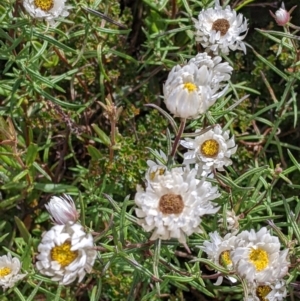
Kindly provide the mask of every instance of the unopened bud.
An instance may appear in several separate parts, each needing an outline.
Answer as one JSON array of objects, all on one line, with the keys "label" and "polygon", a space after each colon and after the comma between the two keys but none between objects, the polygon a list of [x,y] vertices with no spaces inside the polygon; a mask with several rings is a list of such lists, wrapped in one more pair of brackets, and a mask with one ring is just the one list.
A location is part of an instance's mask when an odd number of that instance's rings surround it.
[{"label": "unopened bud", "polygon": [[289,22],[290,18],[290,14],[285,8],[285,6],[283,2],[282,1],[282,5],[280,9],[275,12],[275,16],[272,12],[270,12],[271,14],[275,19],[278,25],[283,26],[287,24]]},{"label": "unopened bud", "polygon": [[64,194],[63,197],[58,197],[54,196],[50,199],[49,203],[45,205],[45,206],[47,210],[51,216],[51,220],[56,224],[61,225],[67,224],[69,222],[75,222],[79,219],[79,215],[76,209],[73,199],[68,195]]}]

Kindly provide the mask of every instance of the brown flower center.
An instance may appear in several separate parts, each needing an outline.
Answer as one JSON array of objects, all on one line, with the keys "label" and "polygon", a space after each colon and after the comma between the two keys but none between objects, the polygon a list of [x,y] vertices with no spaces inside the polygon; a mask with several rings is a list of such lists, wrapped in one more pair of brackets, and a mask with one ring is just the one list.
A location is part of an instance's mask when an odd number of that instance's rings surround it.
[{"label": "brown flower center", "polygon": [[181,195],[171,194],[165,194],[160,198],[159,205],[159,210],[164,214],[181,214],[184,208],[184,203],[182,198]]},{"label": "brown flower center", "polygon": [[219,31],[221,32],[221,36],[224,36],[227,32],[230,27],[230,22],[229,24],[228,20],[224,19],[217,19],[217,20],[213,22],[212,29],[212,30]]},{"label": "brown flower center", "polygon": [[211,158],[216,156],[219,152],[219,144],[216,140],[212,139],[208,139],[210,140],[203,141],[205,142],[202,144],[200,149],[202,154],[206,157],[211,157]]},{"label": "brown flower center", "polygon": [[48,11],[53,8],[54,4],[54,1],[52,0],[34,0],[34,3],[36,7],[41,9],[42,10],[47,12]]}]

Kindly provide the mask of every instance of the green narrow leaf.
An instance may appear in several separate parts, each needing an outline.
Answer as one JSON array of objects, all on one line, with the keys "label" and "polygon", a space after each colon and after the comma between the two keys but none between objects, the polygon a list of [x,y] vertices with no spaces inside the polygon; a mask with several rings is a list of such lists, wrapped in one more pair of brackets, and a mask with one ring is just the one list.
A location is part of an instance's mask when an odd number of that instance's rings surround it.
[{"label": "green narrow leaf", "polygon": [[79,193],[79,197],[80,209],[80,218],[82,226],[85,227],[85,206],[81,193]]},{"label": "green narrow leaf", "polygon": [[0,237],[0,243],[10,234],[8,233],[4,234],[4,235]]},{"label": "green narrow leaf", "polygon": [[97,134],[100,140],[104,145],[108,146],[112,145],[111,144],[110,138],[95,124],[90,125]]},{"label": "green narrow leaf", "polygon": [[33,162],[32,166],[34,166],[40,173],[41,174],[49,181],[51,181],[51,177],[50,176],[37,162]]},{"label": "green narrow leaf", "polygon": [[91,293],[90,301],[96,301],[95,297],[97,288],[97,286],[94,286]]},{"label": "green narrow leaf", "polygon": [[24,170],[12,179],[12,182],[16,183],[18,182],[24,177],[28,174],[29,170],[27,169],[25,170]]},{"label": "green narrow leaf", "polygon": [[293,155],[290,151],[289,148],[287,151],[290,158],[294,165],[294,167],[295,165],[300,172],[300,165],[297,161]]},{"label": "green narrow leaf", "polygon": [[32,143],[28,146],[26,155],[25,160],[27,167],[31,166],[35,160],[38,153],[38,146],[35,144]]},{"label": "green narrow leaf", "polygon": [[292,227],[297,240],[299,245],[300,239],[300,232],[299,227],[295,219],[295,213],[291,210],[289,205],[287,201],[283,195],[282,194],[283,202],[285,208],[287,219],[290,223]]},{"label": "green narrow leaf", "polygon": [[30,32],[28,32],[34,34],[32,35],[42,40],[48,41],[50,43],[55,46],[57,46],[57,48],[63,50],[67,52],[72,52],[70,53],[76,54],[77,52],[78,51],[71,48],[60,42],[54,38],[50,36],[43,34],[39,33],[36,31],[32,31],[29,28]]},{"label": "green narrow leaf", "polygon": [[93,146],[92,145],[88,145],[87,148],[88,152],[92,159],[93,160],[97,161],[102,158],[103,158],[103,156],[99,150]]},{"label": "green narrow leaf", "polygon": [[21,236],[27,244],[29,244],[31,237],[30,233],[29,232],[22,221],[16,216],[15,215],[14,219],[19,231],[20,231]]},{"label": "green narrow leaf", "polygon": [[285,80],[287,81],[289,80],[288,76],[281,71],[265,58],[258,53],[253,49],[252,49],[254,53],[263,63],[269,67],[276,73]]},{"label": "green narrow leaf", "polygon": [[32,237],[30,236],[28,241],[25,247],[24,251],[22,255],[22,267],[26,270],[28,270],[32,264],[32,253],[31,255],[32,249]]},{"label": "green narrow leaf", "polygon": [[35,189],[45,192],[50,193],[54,193],[52,194],[59,193],[72,193],[77,194],[78,192],[78,188],[74,186],[70,185],[63,184],[45,183],[35,183],[34,186]]},{"label": "green narrow leaf", "polygon": [[57,289],[57,290],[54,301],[59,301],[60,299],[60,297],[62,289],[63,286],[61,285],[59,285]]},{"label": "green narrow leaf", "polygon": [[17,287],[15,286],[13,289],[14,291],[21,301],[26,301],[25,297],[23,295]]},{"label": "green narrow leaf", "polygon": [[35,296],[37,293],[39,289],[41,284],[42,284],[42,281],[40,281],[35,287],[33,291],[31,293],[27,299],[27,301],[32,301]]},{"label": "green narrow leaf", "polygon": [[[156,240],[154,247],[154,251],[153,266],[153,273],[158,280],[159,278],[159,271],[158,267],[159,265],[159,261],[161,249],[161,240],[160,238]],[[160,295],[161,289],[160,284],[161,283],[157,282],[155,284],[158,295]]]}]

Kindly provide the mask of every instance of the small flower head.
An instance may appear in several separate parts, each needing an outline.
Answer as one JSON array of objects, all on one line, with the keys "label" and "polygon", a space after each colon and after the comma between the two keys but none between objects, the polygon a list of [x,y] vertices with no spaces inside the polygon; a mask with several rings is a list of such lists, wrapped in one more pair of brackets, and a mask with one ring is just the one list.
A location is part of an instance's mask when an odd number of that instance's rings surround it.
[{"label": "small flower head", "polygon": [[226,230],[230,230],[233,234],[236,234],[238,232],[239,228],[239,216],[237,216],[233,210],[227,210],[225,216],[218,220],[220,228],[224,227],[224,218],[225,220],[226,226]]},{"label": "small flower head", "polygon": [[[231,251],[233,250],[236,237],[228,233],[223,239],[216,231],[210,234],[209,232],[210,241],[204,241],[203,246],[199,247],[206,253],[208,257],[213,263],[229,270],[233,270],[233,266],[231,258]],[[220,285],[224,277],[220,277],[217,281],[216,285]],[[232,277],[228,277],[232,282],[236,282],[236,279]]]},{"label": "small flower head", "polygon": [[182,67],[178,65],[173,67],[164,86],[164,101],[169,111],[177,117],[191,119],[196,118],[207,111],[209,107],[213,105],[217,99],[223,95],[226,91],[221,82],[229,80],[232,69],[228,63],[220,63],[222,58],[218,57],[212,58],[206,54],[198,54],[195,58],[191,59],[187,64]]},{"label": "small flower head", "polygon": [[251,231],[244,231],[237,235],[235,242],[235,247],[231,254],[231,258],[238,274],[247,280],[249,284],[270,282],[271,283],[283,277],[287,273],[289,264],[287,260],[288,248],[280,252],[280,243],[278,238],[271,235],[267,229],[264,227],[257,232],[252,229]]},{"label": "small flower head", "polygon": [[203,134],[196,137],[195,139],[187,138],[181,141],[181,145],[189,149],[184,155],[184,164],[197,164],[198,169],[198,173],[202,176],[206,176],[211,173],[214,168],[220,171],[224,171],[224,166],[228,166],[232,164],[230,157],[236,152],[237,148],[235,144],[234,137],[229,138],[229,130],[223,132],[220,125],[216,125],[214,128],[207,131]]},{"label": "small flower head", "polygon": [[274,18],[276,22],[279,26],[283,26],[287,24],[289,22],[290,18],[290,14],[285,8],[284,2],[282,2],[281,8],[276,11],[275,14],[275,15],[270,11],[271,14]]},{"label": "small flower head", "polygon": [[236,237],[230,234],[228,234],[223,238],[221,237],[217,231],[216,231],[212,233],[209,233],[210,239],[210,241],[204,241],[203,246],[204,247],[199,247],[207,254],[208,258],[212,260],[212,262],[225,268],[229,270],[233,269],[232,261],[230,257],[230,253],[232,249],[233,250]]},{"label": "small flower head", "polygon": [[26,10],[33,18],[46,20],[50,25],[55,25],[55,20],[59,17],[65,17],[69,15],[68,9],[71,7],[65,5],[66,0],[23,0],[23,5]]},{"label": "small flower head", "polygon": [[195,20],[196,34],[196,39],[208,52],[211,51],[215,54],[219,54],[221,52],[225,54],[229,54],[229,50],[241,50],[246,54],[246,49],[245,45],[242,41],[246,36],[248,28],[247,21],[242,14],[238,14],[228,6],[224,10],[220,5],[218,0],[216,0],[214,8],[205,9],[200,12],[197,20]]},{"label": "small flower head", "polygon": [[49,203],[45,205],[46,208],[50,215],[53,222],[60,225],[66,224],[69,222],[74,222],[74,223],[78,220],[79,216],[74,203],[73,199],[68,195],[64,194],[63,197],[58,197],[54,196],[50,199]]},{"label": "small flower head", "polygon": [[27,275],[25,274],[20,274],[21,264],[18,258],[14,257],[12,258],[11,254],[10,253],[6,254],[8,255],[0,256],[0,286],[2,286],[4,290],[8,288],[9,288],[13,287],[16,282],[22,279]]},{"label": "small flower head", "polygon": [[284,280],[280,279],[272,283],[255,283],[254,285],[250,286],[248,292],[250,293],[248,297],[244,300],[249,301],[282,301],[286,299],[287,293],[286,284]]},{"label": "small flower head", "polygon": [[191,170],[179,168],[175,168],[170,171],[166,170],[163,174],[156,173],[154,181],[147,181],[145,190],[138,185],[135,197],[135,202],[138,207],[135,214],[140,218],[140,225],[148,232],[154,231],[150,239],[155,240],[159,238],[166,240],[173,238],[177,239],[182,243],[186,243],[186,236],[200,232],[199,226],[201,222],[201,217],[206,214],[215,214],[220,208],[210,201],[216,199],[219,195],[217,191],[217,187],[213,187],[210,182],[200,181],[195,178],[196,170]]},{"label": "small flower head", "polygon": [[162,175],[167,169],[167,156],[164,152],[160,150],[161,151],[155,151],[156,156],[155,161],[151,160],[147,160],[148,170],[146,173],[146,180],[151,182],[152,181],[156,178],[157,175]]},{"label": "small flower head", "polygon": [[50,276],[53,281],[57,281],[61,284],[66,285],[72,283],[78,276],[78,282],[81,282],[86,273],[90,273],[92,269],[97,253],[93,248],[93,239],[91,235],[86,233],[81,225],[68,223],[64,225],[55,225],[48,231],[43,234],[42,240],[38,247],[39,254],[37,256],[37,260],[36,267],[42,275]]}]

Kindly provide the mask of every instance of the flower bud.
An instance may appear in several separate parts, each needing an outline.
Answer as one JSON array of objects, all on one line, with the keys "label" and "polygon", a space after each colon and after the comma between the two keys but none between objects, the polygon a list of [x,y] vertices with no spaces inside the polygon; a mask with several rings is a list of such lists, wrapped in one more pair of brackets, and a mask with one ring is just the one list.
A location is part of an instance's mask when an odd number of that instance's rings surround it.
[{"label": "flower bud", "polygon": [[283,26],[287,24],[289,22],[290,18],[290,14],[285,8],[285,6],[283,2],[282,3],[281,8],[275,12],[275,15],[271,12],[270,11],[271,15],[275,18],[275,20],[279,26]]},{"label": "flower bud", "polygon": [[61,225],[67,224],[69,222],[74,222],[74,223],[78,220],[79,216],[79,215],[76,209],[73,199],[68,195],[64,194],[63,197],[58,197],[54,196],[50,199],[49,203],[45,205],[45,206],[47,210],[51,216],[51,220],[56,224]]}]

